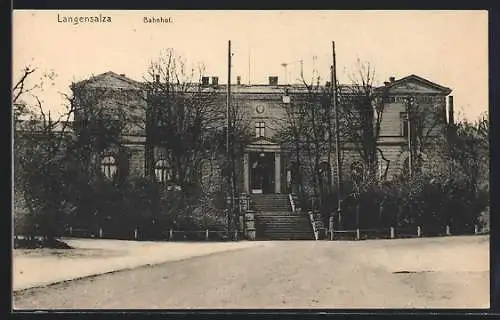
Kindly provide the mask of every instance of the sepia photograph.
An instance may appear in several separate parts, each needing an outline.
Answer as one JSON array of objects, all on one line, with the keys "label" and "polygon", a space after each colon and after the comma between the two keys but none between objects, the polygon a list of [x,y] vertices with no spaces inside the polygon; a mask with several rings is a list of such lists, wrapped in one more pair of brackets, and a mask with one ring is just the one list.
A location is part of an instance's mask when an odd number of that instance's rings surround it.
[{"label": "sepia photograph", "polygon": [[12,10],[12,306],[13,311],[41,310],[163,310],[410,309],[490,309],[490,190],[488,10],[378,10],[374,11],[292,10]]}]

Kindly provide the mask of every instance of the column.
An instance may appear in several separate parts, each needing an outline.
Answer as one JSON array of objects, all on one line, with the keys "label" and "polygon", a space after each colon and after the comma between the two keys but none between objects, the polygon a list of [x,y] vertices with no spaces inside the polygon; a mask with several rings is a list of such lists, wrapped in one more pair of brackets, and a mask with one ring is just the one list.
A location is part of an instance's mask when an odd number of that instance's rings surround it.
[{"label": "column", "polygon": [[281,154],[278,152],[276,152],[275,155],[275,193],[281,193]]},{"label": "column", "polygon": [[250,193],[249,186],[249,156],[248,152],[245,152],[244,155],[243,163],[244,175],[244,192],[248,194]]}]

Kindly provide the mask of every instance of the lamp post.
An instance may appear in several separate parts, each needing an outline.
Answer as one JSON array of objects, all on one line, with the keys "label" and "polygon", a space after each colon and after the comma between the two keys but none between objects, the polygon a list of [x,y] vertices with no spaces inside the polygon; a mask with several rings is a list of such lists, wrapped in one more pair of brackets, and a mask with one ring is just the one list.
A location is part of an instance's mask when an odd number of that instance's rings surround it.
[{"label": "lamp post", "polygon": [[[409,179],[413,178],[412,177],[413,172],[412,167],[412,153],[413,155],[412,146],[412,127],[411,123],[413,114],[413,96],[412,98],[411,96],[407,98],[407,120],[408,142],[408,149],[409,153],[408,160],[408,169]],[[410,221],[413,221],[412,206],[411,197],[408,206]]]},{"label": "lamp post", "polygon": [[407,121],[408,141],[408,149],[409,153],[408,162],[408,170],[409,176],[411,179],[412,175],[412,145],[412,129],[411,131],[412,125],[411,127],[412,114],[413,96],[412,98],[411,96],[407,98],[407,104],[406,108],[407,114]]},{"label": "lamp post", "polygon": [[227,202],[227,221],[228,237],[235,230],[231,230],[235,227],[234,221],[235,221],[235,185],[234,142],[234,127],[233,110],[231,106],[231,62],[232,58],[231,43],[229,39],[228,44],[228,71],[226,117],[226,154],[228,183]]},{"label": "lamp post", "polygon": [[332,41],[332,54],[333,62],[331,70],[332,101],[332,105],[334,110],[335,126],[335,142],[337,174],[337,181],[338,185],[337,189],[338,195],[338,208],[337,206],[338,222],[339,226],[341,226],[342,218],[342,208],[341,210],[342,200],[341,195],[342,191],[341,160],[340,145],[339,122],[337,99],[336,71],[336,62],[335,47],[335,43],[336,42]]},{"label": "lamp post", "polygon": [[226,166],[227,188],[226,199],[227,221],[227,236],[229,236],[231,229],[232,202],[232,193],[231,182],[232,178],[231,171],[231,155],[230,150],[231,118],[230,105],[231,83],[231,41],[228,41],[228,70],[226,110]]}]

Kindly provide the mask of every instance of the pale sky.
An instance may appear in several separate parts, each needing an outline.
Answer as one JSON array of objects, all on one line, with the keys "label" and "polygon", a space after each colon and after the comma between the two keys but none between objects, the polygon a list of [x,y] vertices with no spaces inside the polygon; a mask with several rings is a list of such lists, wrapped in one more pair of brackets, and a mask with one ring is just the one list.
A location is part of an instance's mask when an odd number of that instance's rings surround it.
[{"label": "pale sky", "polygon": [[[233,11],[67,11],[35,11],[13,10],[13,60],[14,82],[19,76],[19,71],[27,64],[38,68],[40,73],[53,71],[58,75],[53,85],[38,93],[53,110],[60,110],[63,102],[58,92],[68,93],[70,84],[107,71],[112,71],[140,81],[146,76],[148,64],[167,48],[172,48],[192,63],[204,63],[208,76],[218,76],[220,83],[227,83],[227,62],[228,40],[232,41],[233,57],[232,82],[236,83],[236,76],[241,76],[243,83],[267,83],[268,76],[277,75],[281,84],[285,82],[285,70],[280,64],[288,63],[288,83],[295,82],[300,73],[300,59],[304,61],[304,75],[310,76],[315,63],[323,82],[327,81],[332,60],[332,41],[336,41],[337,77],[341,83],[349,83],[349,75],[356,71],[356,60],[367,61],[375,68],[377,84],[381,84],[391,76],[398,78],[415,74],[452,89],[456,111],[472,121],[488,109],[488,11]],[[112,23],[81,23],[76,25],[58,22],[64,16],[94,16],[100,14],[111,17]],[[143,23],[146,17],[172,17],[173,23]]]}]

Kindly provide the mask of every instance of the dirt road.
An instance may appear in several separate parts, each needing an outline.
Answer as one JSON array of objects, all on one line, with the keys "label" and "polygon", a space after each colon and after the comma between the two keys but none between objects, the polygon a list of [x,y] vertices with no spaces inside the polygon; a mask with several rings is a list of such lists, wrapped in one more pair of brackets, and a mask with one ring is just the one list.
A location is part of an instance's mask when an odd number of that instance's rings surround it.
[{"label": "dirt road", "polygon": [[348,242],[309,241],[267,242],[262,246],[224,252],[104,275],[15,293],[13,297],[15,309],[89,308],[164,309],[229,308],[457,308],[489,308],[488,242],[480,237],[458,238],[442,240],[425,239]]}]

